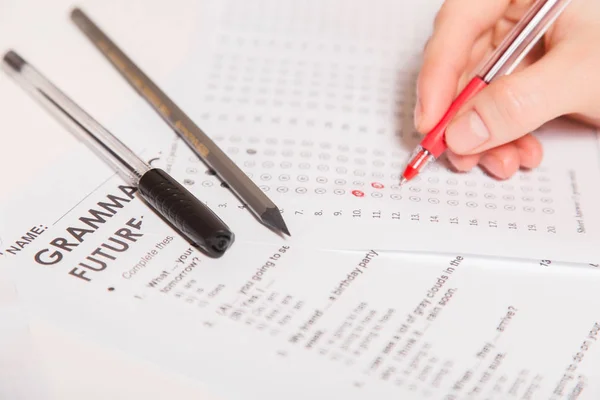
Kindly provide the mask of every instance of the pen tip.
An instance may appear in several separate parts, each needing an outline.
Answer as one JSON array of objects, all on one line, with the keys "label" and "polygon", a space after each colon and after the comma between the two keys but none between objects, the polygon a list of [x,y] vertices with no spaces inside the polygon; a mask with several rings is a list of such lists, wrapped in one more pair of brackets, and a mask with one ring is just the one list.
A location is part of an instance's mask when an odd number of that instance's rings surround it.
[{"label": "pen tip", "polygon": [[15,51],[11,50],[4,55],[3,59],[5,64],[7,65],[15,71],[19,72],[26,63],[24,59],[18,55]]},{"label": "pen tip", "polygon": [[285,223],[281,214],[277,208],[267,208],[265,212],[261,214],[261,219],[262,223],[273,229],[286,234],[286,235],[291,236],[291,235]]},{"label": "pen tip", "polygon": [[400,187],[404,185],[404,184],[408,182],[408,179],[407,179],[403,177],[400,182],[399,185]]}]

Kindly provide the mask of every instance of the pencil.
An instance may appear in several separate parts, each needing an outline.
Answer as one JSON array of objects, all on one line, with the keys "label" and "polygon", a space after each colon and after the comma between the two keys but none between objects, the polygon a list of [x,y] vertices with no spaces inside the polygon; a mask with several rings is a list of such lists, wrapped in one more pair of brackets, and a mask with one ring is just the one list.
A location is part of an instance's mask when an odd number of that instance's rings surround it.
[{"label": "pencil", "polygon": [[262,224],[275,231],[285,233],[289,237],[290,233],[278,208],[254,182],[178,107],[91,19],[81,9],[75,8],[71,14],[71,19],[84,34],[118,71],[122,76],[152,107],[173,130],[178,134],[195,153],[235,194],[247,207]]}]

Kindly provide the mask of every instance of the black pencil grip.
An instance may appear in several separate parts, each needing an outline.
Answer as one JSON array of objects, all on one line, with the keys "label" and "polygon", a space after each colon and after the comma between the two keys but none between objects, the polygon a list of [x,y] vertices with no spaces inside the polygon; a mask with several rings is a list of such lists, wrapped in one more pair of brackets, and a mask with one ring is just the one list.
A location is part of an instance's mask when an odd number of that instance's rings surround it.
[{"label": "black pencil grip", "polygon": [[154,168],[144,174],[139,182],[139,191],[143,198],[153,207],[170,223],[178,230],[195,246],[211,257],[221,257],[234,241],[234,235],[223,221],[210,209],[162,169]]}]

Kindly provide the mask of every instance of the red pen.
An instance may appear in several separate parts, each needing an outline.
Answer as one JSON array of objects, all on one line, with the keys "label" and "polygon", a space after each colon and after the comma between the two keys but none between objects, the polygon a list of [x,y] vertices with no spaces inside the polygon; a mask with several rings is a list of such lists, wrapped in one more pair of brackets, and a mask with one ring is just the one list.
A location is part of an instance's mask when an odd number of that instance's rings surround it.
[{"label": "red pen", "polygon": [[445,133],[448,126],[464,104],[488,85],[495,79],[501,76],[510,74],[545,33],[572,0],[538,0],[512,30],[479,71],[453,102],[446,113],[438,123],[424,138],[420,144],[415,150],[402,176],[401,185],[409,181],[419,174],[428,164],[438,158],[447,148],[445,140]]}]

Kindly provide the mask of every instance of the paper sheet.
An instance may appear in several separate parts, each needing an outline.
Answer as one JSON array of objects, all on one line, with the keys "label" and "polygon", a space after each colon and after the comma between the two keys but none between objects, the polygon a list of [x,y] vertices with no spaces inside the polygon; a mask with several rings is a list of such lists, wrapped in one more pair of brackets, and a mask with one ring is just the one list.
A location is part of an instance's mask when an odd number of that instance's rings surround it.
[{"label": "paper sheet", "polygon": [[[190,250],[179,240],[154,236],[144,217],[142,236],[104,270],[95,272],[83,266],[98,267],[92,258],[46,267],[30,262],[16,266],[28,307],[93,341],[113,346],[174,371],[209,383],[211,391],[223,398],[232,399],[254,397],[299,399],[334,392],[343,398],[391,397],[444,399],[471,398],[503,399],[509,396],[537,399],[595,398],[600,391],[598,384],[600,361],[597,339],[600,329],[596,311],[600,304],[596,294],[600,278],[595,268],[557,265],[549,261],[509,263],[461,255],[443,256],[388,255],[372,250],[364,252],[326,252],[291,246],[238,245],[226,256],[227,263],[211,261]],[[70,275],[71,267],[87,272],[83,280],[82,274]],[[119,230],[119,223],[110,222],[105,228]]]},{"label": "paper sheet", "polygon": [[[2,238],[17,236],[19,250],[4,246],[2,262],[14,274],[28,308],[97,342],[116,347],[163,366],[211,384],[211,390],[225,398],[245,398],[249,395],[295,398],[334,391],[350,398],[396,395],[453,399],[471,393],[500,399],[511,393],[532,398],[571,398],[580,392],[593,398],[600,390],[596,385],[600,355],[595,345],[598,329],[596,289],[600,279],[596,264],[561,264],[552,260],[514,261],[469,256],[458,252],[437,257],[398,253],[393,255],[372,248],[347,252],[321,250],[314,245],[282,239],[265,244],[240,239],[222,259],[209,259],[194,250],[100,163],[77,185],[61,186],[60,179],[76,162],[63,171],[55,164],[33,194],[4,209],[28,209],[27,215],[14,216],[3,227],[25,226],[27,230],[3,230]],[[83,147],[74,156],[83,164],[90,158]]]},{"label": "paper sheet", "polygon": [[263,228],[143,103],[126,119],[109,122],[111,130],[155,165],[163,167],[215,210],[235,230],[237,241],[223,259],[211,260],[197,252],[147,208],[119,178],[82,146],[53,166],[16,199],[2,206],[0,262],[13,273],[23,299],[28,307],[83,335],[205,382],[222,398],[320,398],[335,393],[335,398],[508,398],[595,399],[599,395],[598,305],[598,193],[593,187],[600,177],[596,131],[560,120],[538,132],[545,148],[544,166],[501,183],[479,172],[453,174],[440,162],[401,191],[395,184],[416,138],[412,128],[413,85],[419,58],[437,2],[372,1],[368,2],[314,1],[302,2],[264,0],[260,2],[226,1],[214,10],[218,28],[197,38],[194,49],[171,82],[158,82],[178,104],[230,154],[282,209],[293,238],[283,239]]},{"label": "paper sheet", "polygon": [[[169,94],[281,208],[296,242],[327,249],[411,250],[466,253],[524,258],[550,258],[563,261],[594,262],[599,257],[594,245],[600,238],[600,192],[594,189],[600,178],[599,148],[596,130],[565,121],[553,122],[536,133],[544,145],[544,163],[534,171],[520,171],[509,181],[497,181],[477,169],[467,174],[451,173],[443,159],[402,189],[398,185],[403,168],[420,137],[413,128],[414,82],[420,63],[421,47],[428,35],[435,4],[416,2],[355,2],[356,7],[344,7],[337,0],[320,3],[267,2],[249,5],[234,1],[227,4],[212,35],[199,37],[193,51],[172,81],[164,84]],[[172,174],[232,225],[241,239],[270,244],[274,239],[266,232],[255,227],[240,204],[153,112],[141,101],[139,110],[113,127],[132,143],[144,143],[145,157]]]},{"label": "paper sheet", "polygon": [[20,300],[12,278],[6,270],[2,269],[0,275],[0,398],[4,399],[27,400],[33,399],[48,400],[53,398],[49,389],[48,383],[29,329],[27,314]]}]

